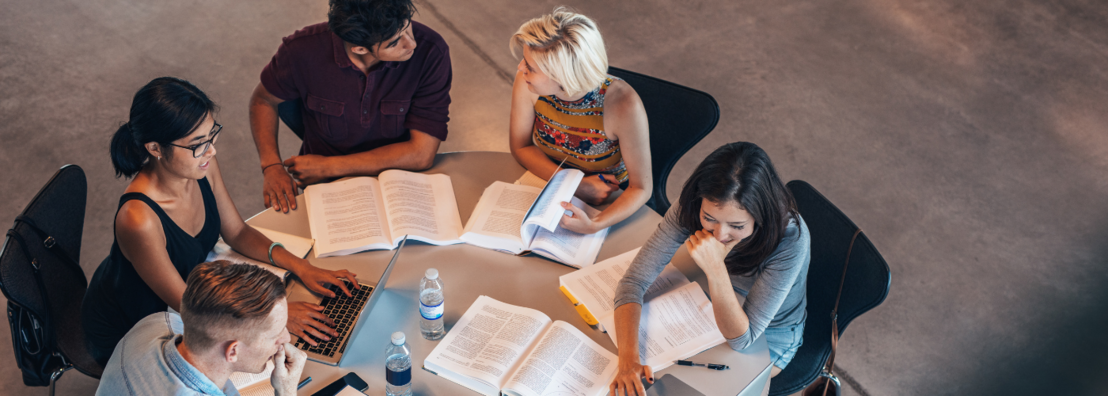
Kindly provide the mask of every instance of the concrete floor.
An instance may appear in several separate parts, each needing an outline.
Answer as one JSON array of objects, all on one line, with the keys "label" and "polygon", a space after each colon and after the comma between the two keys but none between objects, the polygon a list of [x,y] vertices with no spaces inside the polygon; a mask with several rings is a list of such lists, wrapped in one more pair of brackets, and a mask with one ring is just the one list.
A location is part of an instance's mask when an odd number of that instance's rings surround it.
[{"label": "concrete floor", "polygon": [[[719,101],[722,115],[717,129],[680,161],[669,182],[672,198],[699,159],[726,141],[749,140],[767,149],[783,178],[809,180],[865,230],[893,269],[893,285],[886,303],[853,322],[840,343],[839,366],[849,379],[846,394],[1108,394],[1102,375],[1108,368],[1108,343],[1102,335],[1108,324],[1108,207],[1108,3],[1095,0],[930,0],[764,0],[606,1],[421,0],[418,19],[440,32],[450,44],[455,73],[450,137],[440,150],[505,150],[511,75],[517,62],[507,50],[508,38],[523,21],[565,3],[596,19],[606,37],[611,64],[707,91]],[[220,162],[239,210],[245,217],[262,210],[260,165],[248,129],[246,100],[282,37],[307,24],[325,20],[326,2],[319,0],[129,2],[98,0],[4,1],[0,21],[0,168],[13,170],[0,178],[0,221],[11,221],[60,164],[82,165],[91,181],[81,263],[89,275],[110,249],[113,211],[127,181],[114,179],[107,153],[110,135],[126,118],[133,93],[153,77],[169,75],[190,79],[221,106]],[[45,388],[24,388],[13,361],[7,325],[0,328],[0,395],[45,395]],[[67,373],[59,384],[60,395],[92,395],[98,382],[78,373]],[[298,142],[285,132],[281,152],[294,154]]]}]

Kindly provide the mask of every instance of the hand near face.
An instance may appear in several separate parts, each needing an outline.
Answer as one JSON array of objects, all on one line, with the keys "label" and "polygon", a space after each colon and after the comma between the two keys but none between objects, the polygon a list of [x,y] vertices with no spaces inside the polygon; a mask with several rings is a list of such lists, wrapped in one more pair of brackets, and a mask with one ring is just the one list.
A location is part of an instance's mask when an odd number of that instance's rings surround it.
[{"label": "hand near face", "polygon": [[702,229],[697,231],[691,235],[686,242],[685,245],[694,261],[708,277],[721,276],[728,276],[726,267],[724,260],[729,252],[738,244],[739,240],[734,240],[725,245],[717,240],[712,233]]},{"label": "hand near face", "polygon": [[283,164],[288,168],[288,173],[297,180],[297,185],[301,188],[323,181],[331,177],[330,172],[332,169],[331,158],[319,155],[310,154],[306,155],[295,156],[285,160]]},{"label": "hand near face", "polygon": [[274,364],[274,369],[271,376],[270,384],[274,387],[276,396],[295,396],[297,392],[297,387],[305,365],[306,359],[306,353],[298,349],[290,343],[286,343],[278,349],[277,354],[273,356]]}]

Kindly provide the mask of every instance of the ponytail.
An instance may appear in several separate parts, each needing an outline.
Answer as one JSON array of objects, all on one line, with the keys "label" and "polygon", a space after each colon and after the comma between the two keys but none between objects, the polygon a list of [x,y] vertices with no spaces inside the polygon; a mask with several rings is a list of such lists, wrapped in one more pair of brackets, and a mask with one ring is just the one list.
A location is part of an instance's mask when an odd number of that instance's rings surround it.
[{"label": "ponytail", "polygon": [[149,154],[143,145],[137,142],[132,131],[129,123],[125,123],[117,129],[111,140],[110,151],[111,160],[117,177],[121,177],[130,178],[139,172],[149,156]]},{"label": "ponytail", "polygon": [[[164,148],[172,142],[186,136],[194,130],[207,115],[216,111],[217,107],[204,93],[188,81],[171,77],[160,77],[149,82],[135,94],[130,110],[130,117],[128,122],[119,127],[113,136],[110,145],[110,155],[117,177],[131,178],[139,172],[145,164],[149,162],[150,156],[144,145],[154,141]],[[170,152],[166,151],[167,159]]]}]

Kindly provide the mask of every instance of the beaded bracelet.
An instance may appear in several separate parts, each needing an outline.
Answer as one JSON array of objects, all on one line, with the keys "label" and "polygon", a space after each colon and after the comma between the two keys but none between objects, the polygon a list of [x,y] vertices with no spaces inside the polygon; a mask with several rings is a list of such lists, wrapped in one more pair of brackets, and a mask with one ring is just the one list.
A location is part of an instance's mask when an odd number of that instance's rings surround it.
[{"label": "beaded bracelet", "polygon": [[269,248],[268,256],[269,258],[270,263],[276,266],[276,264],[273,259],[273,249],[278,246],[284,248],[284,245],[278,242],[273,242]]}]

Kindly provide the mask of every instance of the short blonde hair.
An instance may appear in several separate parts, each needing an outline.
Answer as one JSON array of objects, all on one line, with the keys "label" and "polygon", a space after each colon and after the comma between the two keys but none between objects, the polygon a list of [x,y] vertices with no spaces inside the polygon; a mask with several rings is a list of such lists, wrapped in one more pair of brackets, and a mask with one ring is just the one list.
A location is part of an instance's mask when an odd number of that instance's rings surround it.
[{"label": "short blonde hair", "polygon": [[552,13],[531,20],[523,24],[510,40],[510,49],[514,56],[521,56],[524,45],[531,49],[537,68],[560,84],[569,96],[575,96],[599,87],[607,77],[608,62],[604,42],[594,21],[587,17],[563,7],[556,7]]}]

